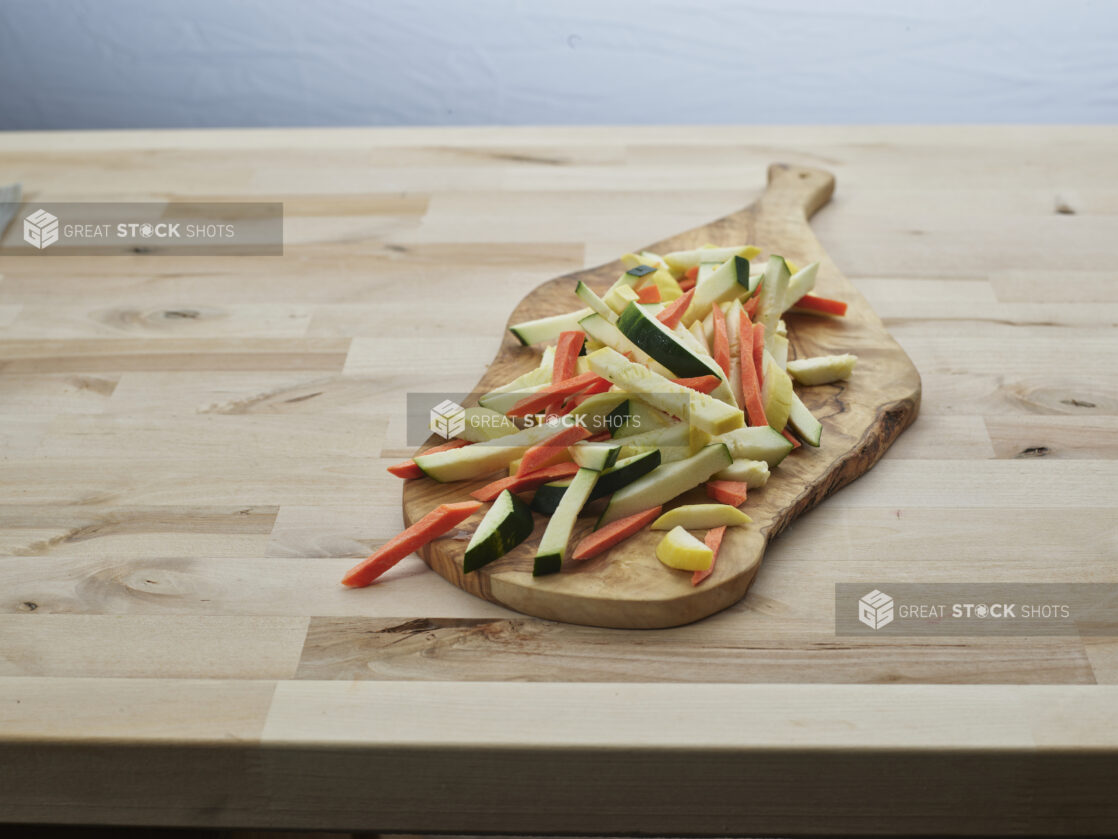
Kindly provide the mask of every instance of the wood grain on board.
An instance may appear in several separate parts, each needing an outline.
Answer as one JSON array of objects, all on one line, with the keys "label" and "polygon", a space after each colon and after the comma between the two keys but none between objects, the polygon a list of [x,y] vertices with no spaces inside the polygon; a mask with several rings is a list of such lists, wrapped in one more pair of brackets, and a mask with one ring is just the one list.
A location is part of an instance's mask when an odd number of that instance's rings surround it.
[{"label": "wood grain on board", "polygon": [[[802,446],[783,461],[762,489],[751,491],[744,508],[754,523],[727,530],[713,575],[697,587],[691,584],[690,574],[666,569],[655,556],[655,544],[663,534],[646,529],[589,562],[567,562],[559,575],[532,577],[533,558],[547,520],[536,514],[536,529],[526,541],[494,563],[468,574],[462,572],[462,556],[471,527],[427,545],[419,552],[434,570],[464,590],[527,614],[571,623],[623,628],[660,628],[691,623],[734,604],[745,594],[759,568],[766,545],[800,515],[872,467],[898,435],[915,419],[920,403],[920,374],[861,296],[826,255],[807,222],[830,199],[836,184],[830,172],[778,163],[768,168],[768,187],[759,200],[746,209],[643,248],[660,254],[712,245],[756,244],[765,254],[778,253],[800,265],[820,261],[816,292],[849,302],[845,318],[787,315],[791,358],[855,352],[860,362],[850,381],[799,390],[807,407],[824,425],[821,447]],[[512,313],[510,324],[578,309],[575,287],[581,280],[602,295],[624,269],[619,260],[549,281],[527,295]],[[440,504],[469,499],[469,492],[495,477],[491,475],[480,481],[445,484],[426,478],[408,481],[403,488],[405,521],[414,522]],[[538,365],[541,347],[524,347],[507,330],[498,355],[473,391],[483,393]],[[572,545],[592,530],[594,517],[582,517],[571,538]],[[681,496],[679,503],[697,503],[704,497],[701,488]],[[481,521],[483,510],[470,519]]]}]

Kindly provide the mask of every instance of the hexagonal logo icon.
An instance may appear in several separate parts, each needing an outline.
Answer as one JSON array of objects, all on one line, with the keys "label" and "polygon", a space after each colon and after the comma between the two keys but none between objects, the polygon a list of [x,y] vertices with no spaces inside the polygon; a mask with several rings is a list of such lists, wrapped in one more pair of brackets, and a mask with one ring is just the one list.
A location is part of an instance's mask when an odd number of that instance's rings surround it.
[{"label": "hexagonal logo icon", "polygon": [[465,430],[465,409],[457,403],[448,399],[431,408],[429,426],[430,430],[439,436],[448,439],[455,437]]},{"label": "hexagonal logo icon", "polygon": [[882,628],[894,620],[894,602],[892,598],[879,590],[875,589],[861,598],[858,603],[858,618],[860,622],[875,630]]},{"label": "hexagonal logo icon", "polygon": [[24,218],[23,237],[25,242],[39,249],[43,249],[58,241],[59,235],[58,231],[59,223],[57,217],[42,208]]}]

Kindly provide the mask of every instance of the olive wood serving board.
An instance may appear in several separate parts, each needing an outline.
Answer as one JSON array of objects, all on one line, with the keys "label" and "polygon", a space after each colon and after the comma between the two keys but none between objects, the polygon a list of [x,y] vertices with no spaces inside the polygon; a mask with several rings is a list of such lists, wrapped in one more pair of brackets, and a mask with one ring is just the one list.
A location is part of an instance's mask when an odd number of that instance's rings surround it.
[{"label": "olive wood serving board", "polygon": [[[465,591],[526,614],[570,623],[623,628],[659,628],[691,623],[732,605],[744,596],[759,568],[766,545],[801,514],[868,470],[917,415],[922,387],[918,371],[864,299],[824,253],[807,220],[827,203],[834,191],[835,177],[822,170],[775,164],[769,168],[767,191],[750,207],[644,248],[659,253],[716,245],[753,244],[762,249],[762,259],[773,251],[800,265],[820,261],[816,293],[849,302],[845,318],[787,314],[791,358],[852,352],[860,359],[850,381],[796,390],[823,426],[822,447],[803,446],[784,459],[763,488],[751,491],[743,508],[754,524],[727,529],[713,574],[698,586],[692,586],[690,573],[668,569],[655,558],[655,547],[662,533],[645,530],[592,560],[577,562],[567,559],[560,574],[533,578],[533,557],[547,520],[538,514],[534,534],[508,555],[478,571],[462,574],[462,556],[470,535],[488,505],[454,532],[419,551],[428,566]],[[573,290],[580,279],[602,294],[625,268],[617,261],[547,281],[528,294],[512,312],[509,324],[581,308]],[[425,478],[404,482],[403,515],[409,525],[441,503],[468,499],[471,491],[501,476],[496,473],[484,480],[444,484]],[[507,330],[498,354],[473,392],[480,395],[537,365],[542,347],[523,347]],[[568,551],[593,527],[594,517],[580,518]],[[708,501],[701,487],[680,497],[674,504]],[[820,551],[826,551],[827,539],[820,537]]]}]

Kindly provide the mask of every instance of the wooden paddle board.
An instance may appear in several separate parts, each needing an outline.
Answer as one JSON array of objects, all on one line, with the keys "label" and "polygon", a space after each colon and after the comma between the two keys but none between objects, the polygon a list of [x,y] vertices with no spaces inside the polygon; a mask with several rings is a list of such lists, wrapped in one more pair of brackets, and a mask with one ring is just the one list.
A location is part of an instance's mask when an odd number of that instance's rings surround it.
[{"label": "wooden paddle board", "polygon": [[[776,164],[769,168],[767,191],[749,208],[644,248],[659,253],[696,248],[708,243],[719,245],[752,244],[802,265],[820,261],[815,293],[849,302],[845,318],[787,314],[791,358],[852,352],[859,358],[851,380],[826,386],[796,387],[803,401],[823,425],[822,446],[797,448],[774,471],[765,487],[751,491],[743,510],[754,519],[751,526],[728,528],[712,577],[693,587],[690,573],[668,569],[655,558],[655,545],[664,534],[645,530],[591,561],[565,563],[561,573],[539,578],[532,577],[533,557],[547,519],[538,515],[534,534],[510,554],[476,572],[462,574],[462,556],[470,535],[487,507],[454,531],[419,552],[428,565],[449,581],[468,592],[526,614],[570,623],[623,628],[658,628],[690,623],[726,608],[744,596],[760,566],[766,545],[798,516],[868,470],[917,415],[921,388],[918,371],[859,293],[827,257],[807,222],[833,195],[835,178],[826,171]],[[573,291],[581,279],[601,294],[625,269],[619,261],[548,280],[526,296],[511,314],[509,324],[582,308]],[[482,481],[442,484],[427,478],[405,481],[403,493],[404,518],[409,525],[441,503],[468,499],[471,491],[501,475],[495,474]],[[542,347],[525,347],[507,330],[500,351],[473,392],[480,395],[538,365]],[[592,529],[594,518],[580,519],[570,546]],[[676,503],[708,501],[701,488],[681,497]],[[820,535],[820,551],[826,550],[827,538]]]}]

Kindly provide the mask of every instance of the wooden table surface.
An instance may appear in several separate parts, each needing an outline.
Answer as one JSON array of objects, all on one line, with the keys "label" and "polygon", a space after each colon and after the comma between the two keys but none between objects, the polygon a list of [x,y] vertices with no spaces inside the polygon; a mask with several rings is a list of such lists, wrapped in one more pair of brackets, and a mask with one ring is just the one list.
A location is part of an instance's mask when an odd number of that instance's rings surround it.
[{"label": "wooden table surface", "polygon": [[[515,128],[0,134],[0,182],[22,181],[27,201],[272,200],[285,203],[284,257],[19,257],[0,262],[0,819],[16,821],[442,831],[729,833],[1118,831],[1118,638],[835,638],[833,601],[836,582],[1118,582],[1118,159],[1115,127],[881,128]],[[494,356],[508,312],[537,283],[731,212],[754,199],[773,160],[826,168],[838,177],[837,195],[813,223],[828,252],[873,305],[924,376],[921,416],[881,463],[777,538],[745,600],[697,625],[651,632],[596,629],[531,620],[469,596],[409,557],[374,590],[344,591],[340,574],[401,527],[400,484],[383,467],[405,455],[404,394],[468,388]]]}]

